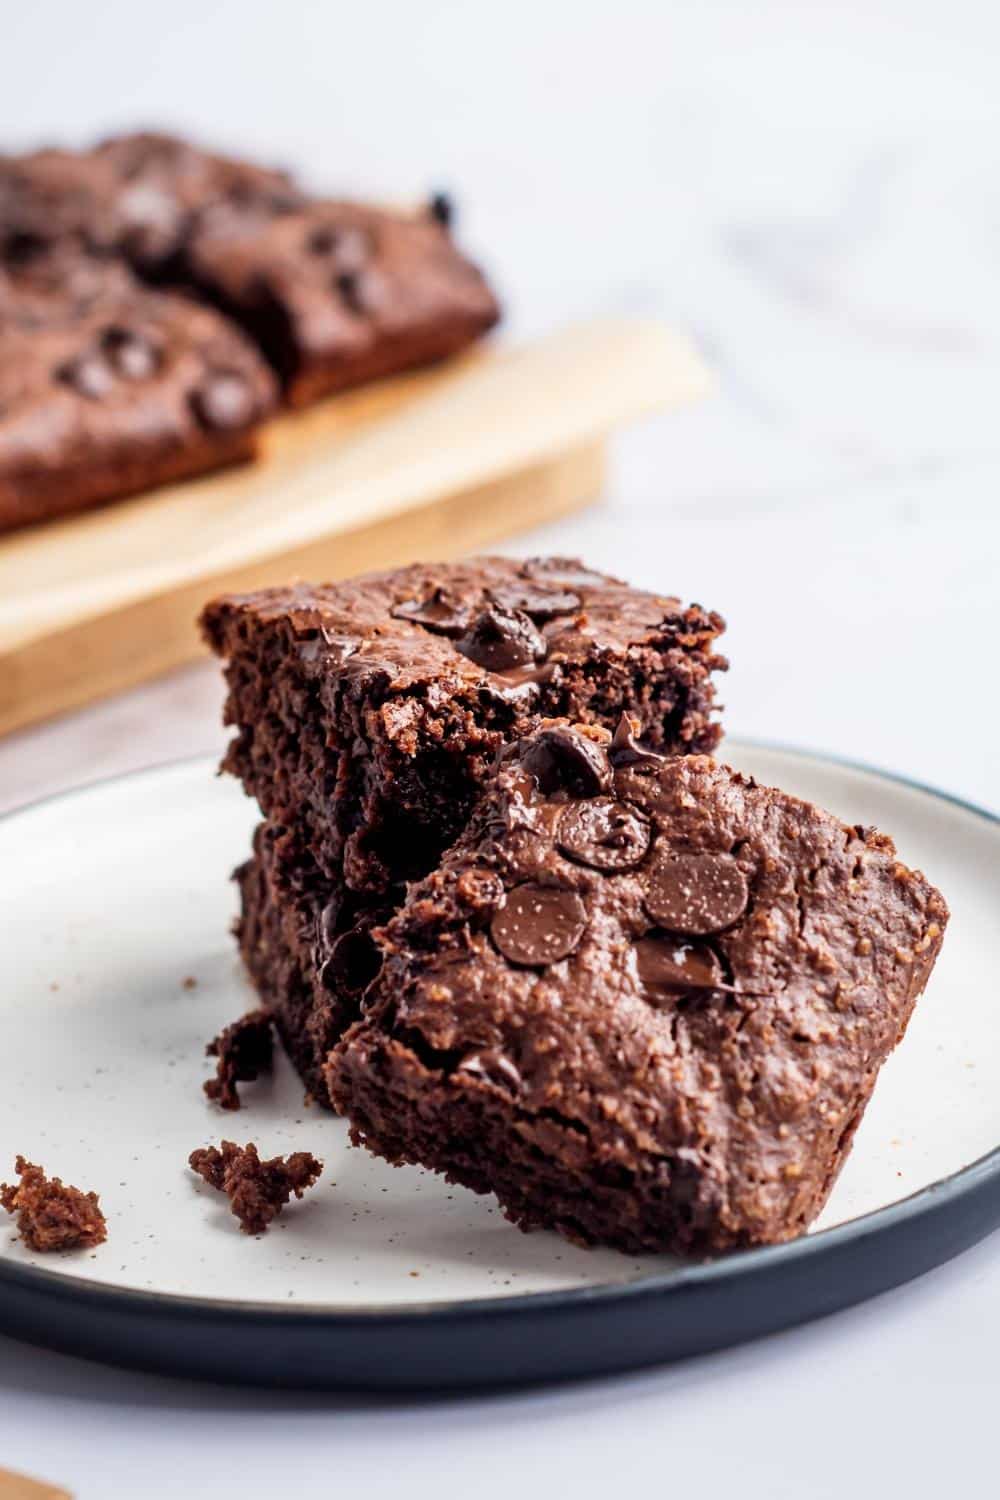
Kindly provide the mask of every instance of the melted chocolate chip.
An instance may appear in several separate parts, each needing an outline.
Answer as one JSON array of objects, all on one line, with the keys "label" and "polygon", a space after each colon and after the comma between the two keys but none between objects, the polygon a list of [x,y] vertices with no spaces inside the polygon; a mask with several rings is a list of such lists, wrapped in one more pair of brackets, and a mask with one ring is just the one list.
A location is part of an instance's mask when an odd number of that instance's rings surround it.
[{"label": "melted chocolate chip", "polygon": [[526,882],[509,892],[503,905],[493,916],[490,929],[495,946],[512,963],[529,966],[550,964],[566,957],[576,949],[586,927],[586,910],[580,897],[574,892]]},{"label": "melted chocolate chip", "polygon": [[663,934],[653,934],[640,939],[635,946],[637,968],[644,998],[651,1003],[693,990],[717,989],[723,982],[723,971],[718,957],[710,948],[696,947]]},{"label": "melted chocolate chip", "polygon": [[433,193],[428,203],[428,210],[430,217],[446,229],[451,228],[453,224],[455,212],[453,198],[443,190]]},{"label": "melted chocolate chip", "polygon": [[605,749],[573,727],[559,725],[536,732],[526,743],[522,753],[522,764],[535,778],[542,793],[547,796],[561,788],[578,797],[594,797],[611,789],[611,772]]},{"label": "melted chocolate chip", "polygon": [[333,992],[343,990],[353,993],[363,991],[377,974],[381,966],[381,955],[375,942],[369,933],[355,929],[341,935],[334,944],[329,958],[323,966],[320,975],[323,985]]},{"label": "melted chocolate chip", "polygon": [[458,1071],[468,1073],[507,1088],[520,1089],[522,1080],[520,1074],[514,1063],[503,1053],[497,1049],[491,1048],[477,1051],[466,1055],[458,1065]]},{"label": "melted chocolate chip", "polygon": [[253,419],[255,404],[250,386],[243,375],[232,371],[218,371],[209,375],[191,395],[191,405],[200,421],[208,428],[214,430],[232,430],[245,426]]},{"label": "melted chocolate chip", "polygon": [[556,832],[556,842],[563,852],[579,862],[603,871],[622,871],[638,865],[645,855],[651,839],[651,826],[631,805],[606,798],[598,798],[593,800],[569,805],[560,816]]},{"label": "melted chocolate chip", "polygon": [[574,593],[557,589],[547,590],[527,584],[499,587],[489,591],[490,597],[497,603],[526,614],[537,624],[543,624],[561,614],[572,614],[582,607],[580,596]]},{"label": "melted chocolate chip", "polygon": [[741,869],[729,855],[714,853],[672,853],[665,851],[653,860],[645,896],[646,909],[658,924],[672,932],[697,936],[720,932],[735,923],[746,909],[749,896],[746,879]]},{"label": "melted chocolate chip", "polygon": [[338,635],[324,627],[320,627],[319,635],[300,641],[298,648],[299,655],[303,662],[312,664],[319,660],[331,666],[342,666],[360,647],[357,639]]},{"label": "melted chocolate chip", "polygon": [[544,658],[547,649],[545,640],[528,615],[500,604],[492,604],[478,614],[465,634],[456,641],[456,647],[464,655],[486,670],[494,672],[503,672]]},{"label": "melted chocolate chip", "polygon": [[147,379],[156,372],[159,362],[158,352],[144,335],[122,327],[112,326],[105,330],[101,338],[101,346],[110,364],[117,373],[126,379],[135,380]]},{"label": "melted chocolate chip", "polygon": [[95,352],[86,352],[65,363],[56,372],[56,378],[87,399],[99,400],[108,395],[114,385],[114,375],[105,359]]},{"label": "melted chocolate chip", "polygon": [[667,757],[643,745],[636,736],[636,730],[638,723],[623,713],[619,720],[612,739],[609,755],[612,765],[619,768],[643,762],[662,763]]},{"label": "melted chocolate chip", "polygon": [[431,594],[423,599],[409,599],[394,605],[389,612],[393,617],[419,625],[433,633],[453,638],[464,634],[468,630],[470,617],[468,609],[463,605],[453,601],[445,589],[437,586]]}]

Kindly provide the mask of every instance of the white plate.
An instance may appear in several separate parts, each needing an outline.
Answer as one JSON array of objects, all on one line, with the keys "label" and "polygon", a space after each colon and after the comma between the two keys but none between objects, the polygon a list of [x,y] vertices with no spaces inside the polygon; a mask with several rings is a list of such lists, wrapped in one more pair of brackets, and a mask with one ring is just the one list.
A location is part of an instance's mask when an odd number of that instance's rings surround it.
[{"label": "white plate", "polygon": [[[548,1234],[523,1235],[504,1221],[496,1205],[413,1168],[393,1169],[348,1145],[345,1124],[303,1100],[301,1085],[282,1056],[272,1079],[241,1087],[247,1108],[231,1115],[208,1104],[200,1087],[213,1065],[204,1056],[205,1041],[255,1002],[228,931],[236,907],[229,872],[245,856],[257,811],[233,783],[199,760],[109,782],[31,808],[0,823],[0,868],[4,873],[4,983],[0,992],[0,1176],[10,1180],[16,1152],[100,1196],[108,1221],[108,1243],[94,1251],[36,1257],[5,1224],[0,1226],[0,1267],[35,1264],[77,1288],[81,1282],[202,1299],[347,1311],[437,1305],[635,1282],[671,1270],[672,1260],[577,1249]],[[729,743],[726,757],[759,778],[826,806],[850,822],[873,823],[894,835],[902,858],[941,887],[953,910],[943,953],[903,1045],[885,1068],[843,1174],[817,1229],[869,1214],[959,1171],[1000,1143],[1000,1028],[993,939],[1000,902],[1000,824],[982,813],[878,773],[784,750]],[[200,1183],[185,1166],[192,1148],[224,1137],[256,1141],[264,1155],[308,1148],[326,1163],[320,1183],[258,1239],[242,1235],[223,1198]]]}]

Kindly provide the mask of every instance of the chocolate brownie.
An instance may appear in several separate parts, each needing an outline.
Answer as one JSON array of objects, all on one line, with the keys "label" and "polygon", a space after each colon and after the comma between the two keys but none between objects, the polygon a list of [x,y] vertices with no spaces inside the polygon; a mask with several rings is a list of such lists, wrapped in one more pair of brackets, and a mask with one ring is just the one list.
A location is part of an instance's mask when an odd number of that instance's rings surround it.
[{"label": "chocolate brownie", "polygon": [[158,279],[183,274],[183,251],[196,226],[214,215],[252,213],[256,216],[285,212],[305,201],[289,175],[200,149],[179,137],[142,131],[109,139],[92,151],[47,150],[0,158],[0,261],[22,263],[53,245],[72,246],[94,253],[124,255],[146,276]]},{"label": "chocolate brownie", "polygon": [[49,1178],[43,1169],[19,1155],[14,1166],[20,1181],[16,1184],[0,1184],[0,1207],[16,1217],[18,1233],[30,1249],[39,1252],[47,1252],[96,1247],[107,1239],[106,1219],[100,1208],[98,1195],[63,1183],[59,1177]]},{"label": "chocolate brownie", "polygon": [[9,274],[0,288],[0,531],[75,511],[149,487],[252,457],[260,424],[276,402],[273,376],[250,344],[213,311],[176,295],[151,292],[132,283],[125,272],[80,264],[78,274],[87,289],[71,282],[63,293],[39,276]]},{"label": "chocolate brownie", "polygon": [[240,321],[265,352],[280,375],[289,405],[300,407],[328,393],[438,360],[467,346],[493,326],[500,316],[497,301],[479,270],[458,251],[440,212],[395,213],[360,204],[334,201],[310,203],[297,212],[281,214],[228,213],[212,216],[208,227],[192,235],[186,249],[185,275],[227,314]]},{"label": "chocolate brownie", "polygon": [[415,885],[381,937],[385,958],[362,1017],[336,1048],[327,1071],[334,1104],[351,1119],[355,1139],[394,1162],[419,1163],[477,1191],[493,1191],[512,1221],[631,1251],[709,1252],[788,1239],[803,1231],[822,1206],[846,1156],[882,1063],[901,1037],[938,954],[948,913],[940,893],[898,861],[892,842],[700,756],[664,759],[636,744],[626,725],[613,743],[602,729],[550,722],[507,751],[466,834],[425,881]]},{"label": "chocolate brownie", "polygon": [[211,221],[249,216],[257,219],[291,211],[306,200],[288,172],[259,166],[202,149],[178,137],[158,132],[139,132],[110,138],[99,145],[91,157],[110,169],[114,180],[114,213],[116,245],[143,274],[158,279],[186,276],[186,247],[199,226]]},{"label": "chocolate brownie", "polygon": [[234,1142],[222,1141],[221,1148],[211,1147],[197,1149],[191,1153],[188,1163],[191,1169],[211,1186],[229,1197],[231,1211],[238,1219],[244,1233],[258,1235],[266,1231],[273,1219],[279,1215],[293,1195],[299,1199],[317,1180],[323,1171],[323,1163],[307,1152],[292,1152],[287,1158],[277,1157],[262,1161],[254,1142],[241,1147]]},{"label": "chocolate brownie", "polygon": [[57,244],[104,254],[113,252],[120,234],[116,206],[119,184],[112,164],[93,155],[58,149],[45,149],[17,156],[0,156],[0,263],[21,264]]},{"label": "chocolate brownie", "polygon": [[536,724],[540,716],[563,715],[612,727],[624,709],[638,718],[640,735],[654,748],[672,752],[711,749],[718,741],[712,673],[726,665],[714,648],[723,623],[719,616],[669,597],[642,592],[571,560],[482,558],[455,564],[417,565],[336,584],[294,586],[220,598],[207,606],[201,622],[210,645],[228,664],[227,722],[238,727],[223,764],[258,800],[273,829],[281,859],[309,881],[316,871],[356,892],[382,897],[401,882],[425,874],[464,825],[496,749]]},{"label": "chocolate brownie", "polygon": [[350,1024],[358,1018],[363,994],[380,967],[380,956],[372,934],[375,927],[390,917],[394,908],[384,900],[368,900],[346,889],[342,882],[318,879],[290,887],[275,849],[281,838],[268,824],[261,824],[254,835],[253,856],[234,873],[240,892],[241,913],[235,929],[241,954],[251,979],[313,1101],[330,1106],[323,1071],[328,1054]]}]

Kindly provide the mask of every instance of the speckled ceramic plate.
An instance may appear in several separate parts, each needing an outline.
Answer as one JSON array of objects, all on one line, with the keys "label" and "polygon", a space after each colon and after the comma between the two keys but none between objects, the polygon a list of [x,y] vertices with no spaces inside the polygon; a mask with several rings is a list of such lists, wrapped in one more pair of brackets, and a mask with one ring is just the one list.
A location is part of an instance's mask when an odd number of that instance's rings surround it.
[{"label": "speckled ceramic plate", "polygon": [[[548,1234],[523,1235],[506,1223],[495,1205],[415,1169],[394,1170],[348,1145],[345,1124],[303,1101],[301,1086],[282,1057],[273,1078],[245,1087],[246,1110],[223,1115],[203,1099],[204,1041],[254,1002],[228,934],[235,896],[227,876],[247,850],[255,808],[205,761],[190,762],[103,784],[39,805],[0,822],[5,977],[0,997],[0,1174],[9,1178],[16,1152],[101,1195],[110,1236],[100,1249],[45,1257],[27,1251],[6,1220],[0,1227],[0,1328],[23,1337],[119,1363],[216,1379],[309,1385],[431,1386],[572,1376],[679,1357],[822,1315],[921,1273],[971,1244],[1000,1222],[1000,1033],[993,938],[1000,902],[1000,822],[983,812],[876,772],[784,750],[729,744],[728,758],[758,777],[827,806],[850,821],[879,824],[946,893],[954,914],[941,960],[903,1045],[886,1067],[846,1168],[820,1224],[800,1242],[698,1264],[577,1249]],[[307,1148],[326,1162],[321,1182],[259,1239],[242,1235],[224,1200],[194,1178],[184,1165],[191,1148],[224,1136],[255,1140],[266,1155]]]}]

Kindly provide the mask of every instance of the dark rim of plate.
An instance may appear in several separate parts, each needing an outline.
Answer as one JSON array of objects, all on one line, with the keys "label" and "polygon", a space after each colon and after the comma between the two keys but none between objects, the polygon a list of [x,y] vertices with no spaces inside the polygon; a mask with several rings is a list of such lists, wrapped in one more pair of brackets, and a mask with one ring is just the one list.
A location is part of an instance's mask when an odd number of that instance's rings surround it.
[{"label": "dark rim of plate", "polygon": [[[753,1276],[764,1270],[822,1258],[843,1246],[922,1219],[995,1184],[1000,1191],[1000,1143],[997,1147],[955,1172],[887,1206],[780,1245],[732,1252],[713,1260],[680,1264],[668,1271],[579,1288],[516,1295],[394,1304],[283,1303],[214,1298],[141,1290],[98,1282],[69,1273],[15,1263],[0,1254],[0,1283],[35,1287],[50,1294],[167,1317],[183,1309],[187,1315],[218,1321],[219,1314],[262,1323],[323,1323],[335,1326],[375,1321],[461,1321],[464,1317],[506,1318],[569,1305],[626,1302]],[[735,738],[732,744],[837,766],[891,782],[953,806],[989,824],[1000,825],[1000,814],[927,784],[868,763],[779,742]],[[193,755],[102,778],[36,800],[0,815],[0,826],[42,808],[131,780],[212,761],[207,755]]]}]

